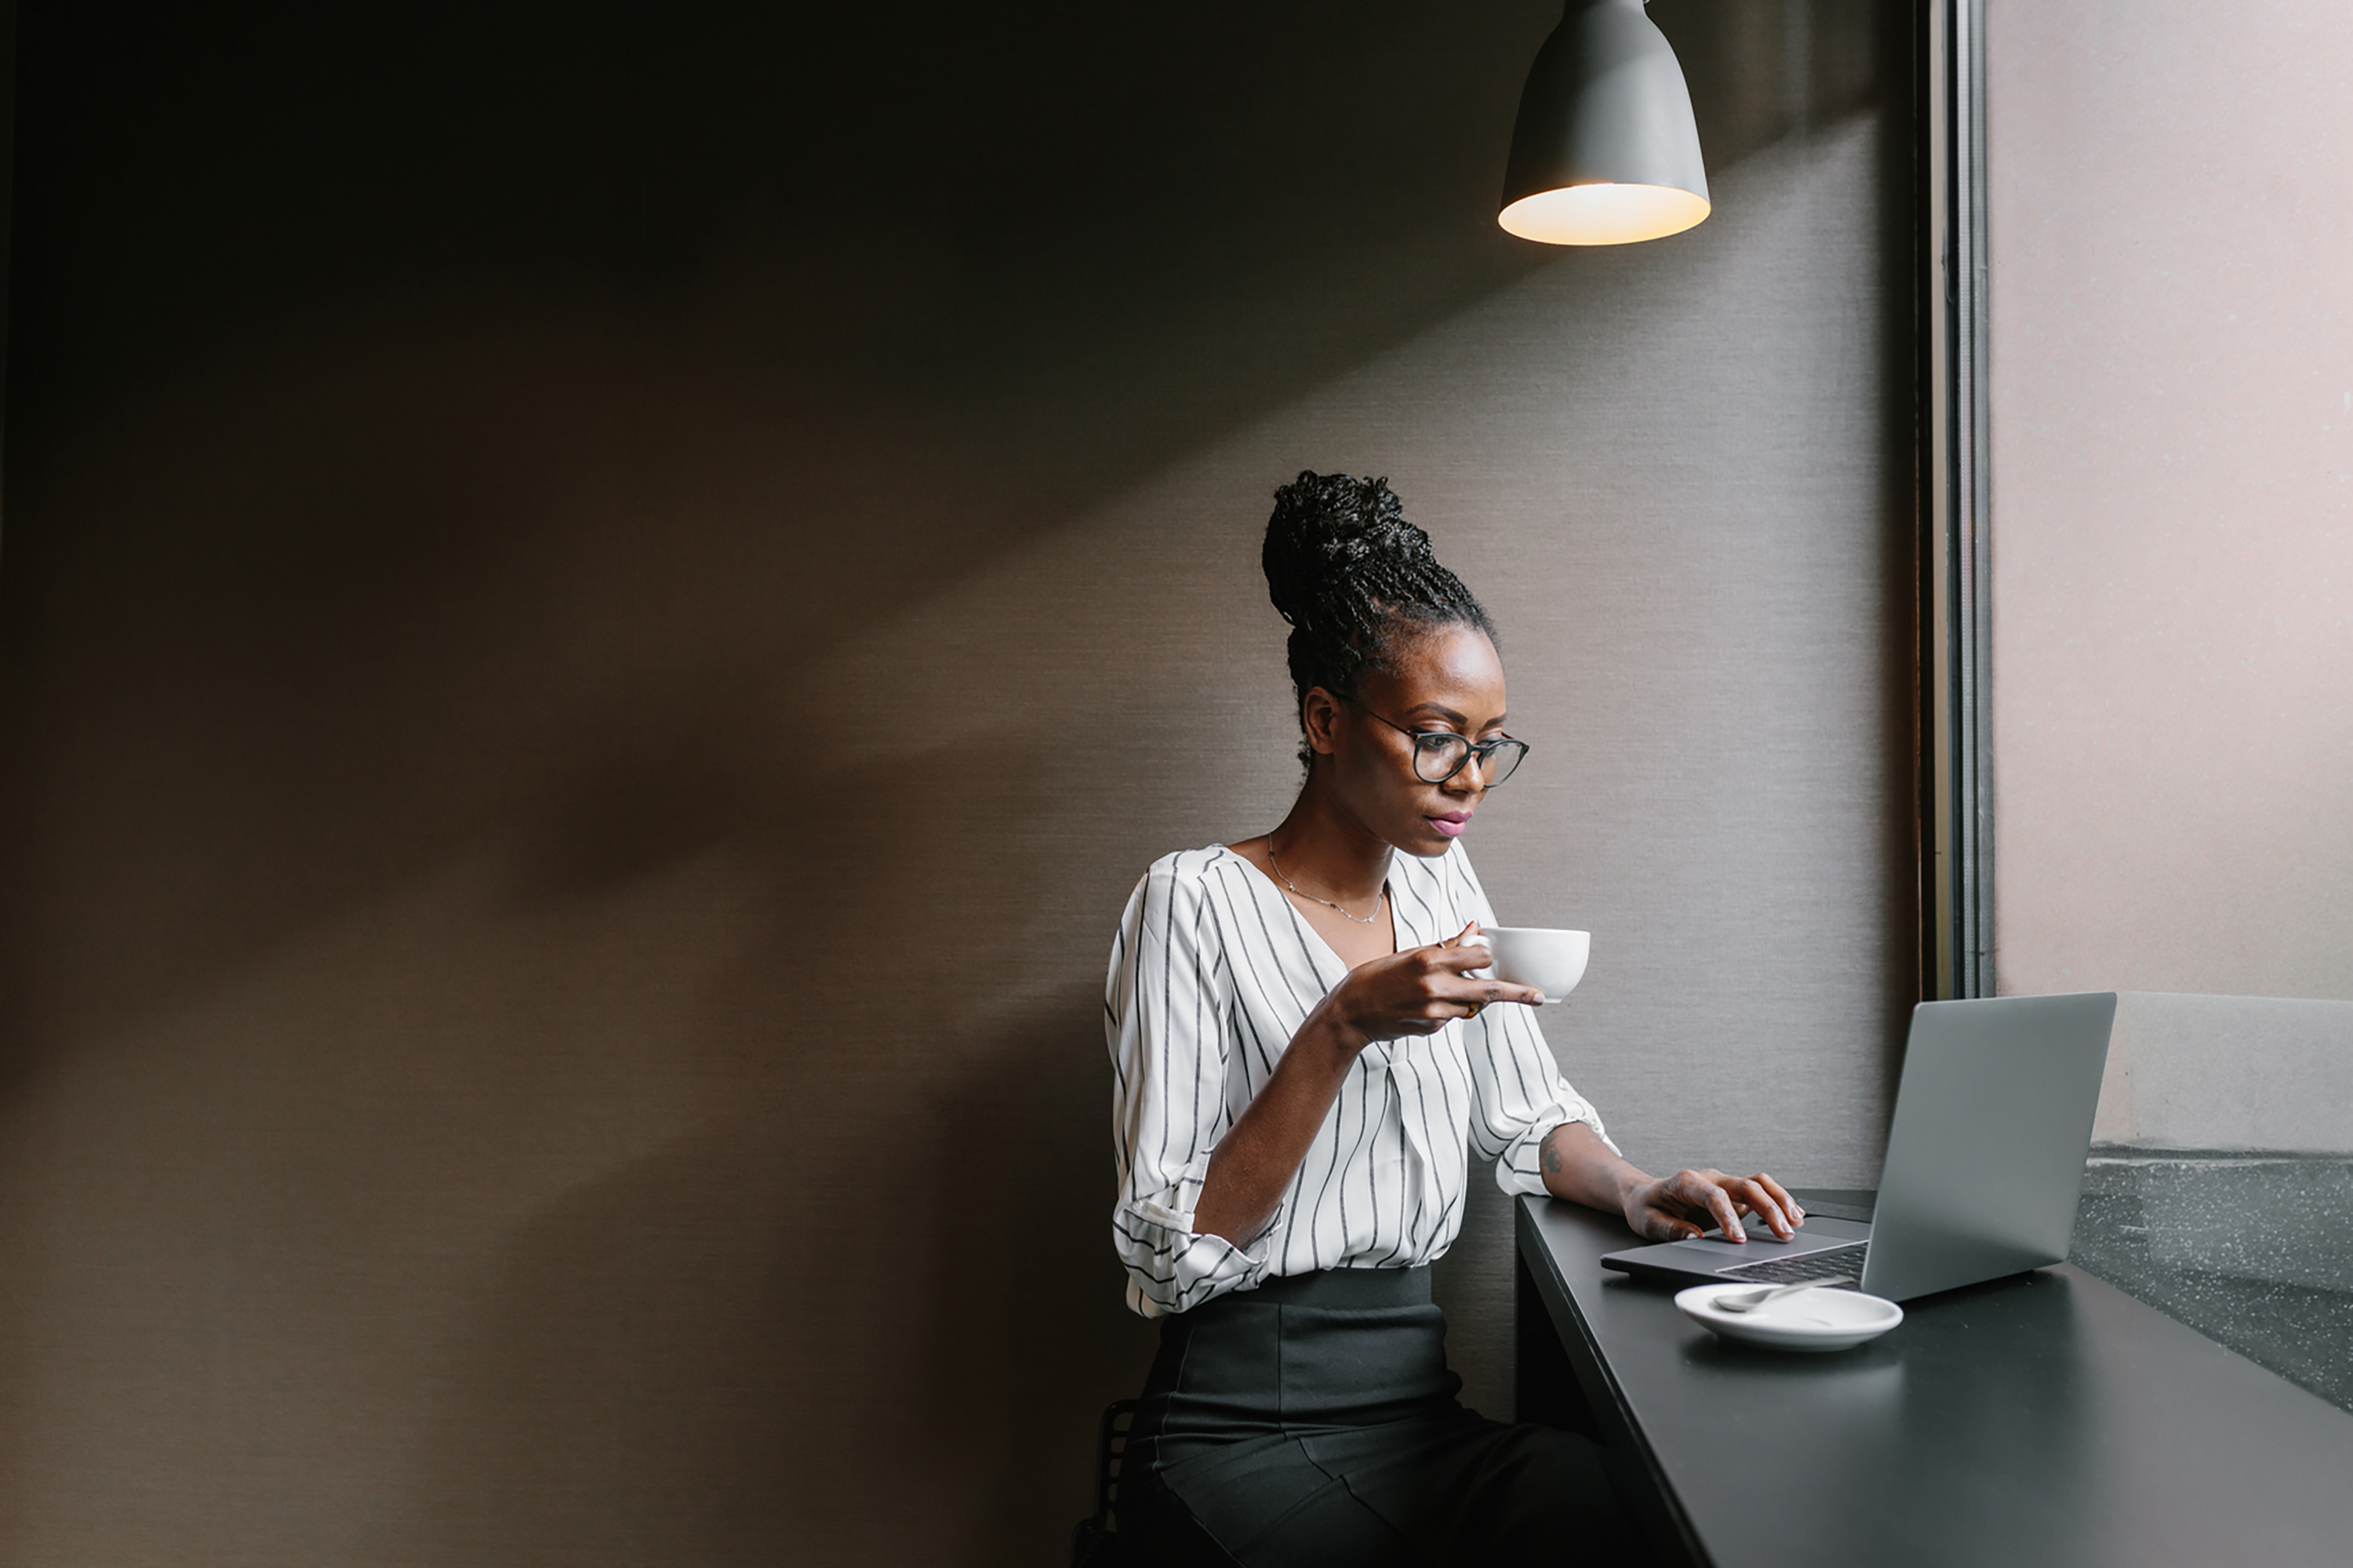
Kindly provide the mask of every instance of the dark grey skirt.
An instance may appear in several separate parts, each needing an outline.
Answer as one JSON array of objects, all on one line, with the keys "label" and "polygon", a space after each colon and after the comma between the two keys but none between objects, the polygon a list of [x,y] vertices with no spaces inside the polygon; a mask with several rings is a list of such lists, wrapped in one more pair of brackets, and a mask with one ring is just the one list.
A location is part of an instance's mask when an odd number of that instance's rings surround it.
[{"label": "dark grey skirt", "polygon": [[1431,1301],[1428,1268],[1338,1270],[1274,1280],[1257,1290],[1226,1295],[1166,1321],[1128,1448],[1119,1529],[1134,1560],[1149,1563],[1230,1565],[1486,1563],[1528,1550],[1551,1562],[1613,1563],[1637,1561],[1629,1522],[1609,1494],[1595,1449],[1581,1436],[1539,1426],[1496,1424],[1462,1408],[1444,1353],[1445,1317]]}]

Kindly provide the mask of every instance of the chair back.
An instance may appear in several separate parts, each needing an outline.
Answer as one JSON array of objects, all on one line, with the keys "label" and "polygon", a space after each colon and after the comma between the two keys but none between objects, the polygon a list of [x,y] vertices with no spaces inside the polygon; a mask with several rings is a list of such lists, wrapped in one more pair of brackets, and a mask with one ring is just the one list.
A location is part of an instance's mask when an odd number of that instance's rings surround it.
[{"label": "chair back", "polygon": [[1100,1425],[1097,1453],[1095,1510],[1093,1515],[1078,1522],[1072,1532],[1071,1568],[1114,1568],[1124,1560],[1116,1531],[1116,1513],[1121,1474],[1138,1403],[1131,1399],[1113,1402],[1106,1408]]}]

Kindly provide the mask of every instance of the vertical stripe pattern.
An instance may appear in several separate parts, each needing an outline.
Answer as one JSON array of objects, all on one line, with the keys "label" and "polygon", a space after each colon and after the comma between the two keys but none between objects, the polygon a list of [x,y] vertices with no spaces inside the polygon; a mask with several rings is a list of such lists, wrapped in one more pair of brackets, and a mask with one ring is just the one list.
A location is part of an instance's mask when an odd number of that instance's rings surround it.
[{"label": "vertical stripe pattern", "polygon": [[[1113,945],[1105,1000],[1105,1032],[1114,1073],[1114,1145],[1119,1181],[1113,1242],[1128,1272],[1127,1304],[1147,1319],[1176,1312],[1269,1277],[1337,1266],[1415,1266],[1442,1256],[1460,1230],[1470,1151],[1495,1163],[1496,1181],[1508,1192],[1542,1192],[1538,1146],[1562,1122],[1581,1120],[1608,1140],[1598,1114],[1565,1081],[1530,1008],[1499,1005],[1430,1035],[1373,1044],[1357,1057],[1280,1206],[1263,1230],[1241,1247],[1192,1227],[1211,1151],[1267,1080],[1308,1012],[1347,970],[1267,876],[1219,844],[1165,856],[1148,870],[1131,897]],[[1460,843],[1432,860],[1395,856],[1388,885],[1399,949],[1445,940],[1470,921],[1496,922]]]}]

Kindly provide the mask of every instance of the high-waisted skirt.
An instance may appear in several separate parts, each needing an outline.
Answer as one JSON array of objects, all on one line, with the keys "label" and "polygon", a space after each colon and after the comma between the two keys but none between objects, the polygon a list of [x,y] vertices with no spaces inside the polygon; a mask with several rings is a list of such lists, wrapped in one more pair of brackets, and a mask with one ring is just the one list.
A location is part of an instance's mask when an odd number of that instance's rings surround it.
[{"label": "high-waisted skirt", "polygon": [[1220,1297],[1166,1321],[1124,1464],[1118,1530],[1133,1559],[1143,1563],[1276,1568],[1280,1565],[1488,1564],[1525,1560],[1617,1564],[1642,1561],[1630,1523],[1613,1499],[1590,1441],[1553,1428],[1494,1423],[1461,1407],[1444,1356],[1444,1314],[1431,1302],[1428,1268],[1339,1270],[1272,1280],[1259,1289]]}]

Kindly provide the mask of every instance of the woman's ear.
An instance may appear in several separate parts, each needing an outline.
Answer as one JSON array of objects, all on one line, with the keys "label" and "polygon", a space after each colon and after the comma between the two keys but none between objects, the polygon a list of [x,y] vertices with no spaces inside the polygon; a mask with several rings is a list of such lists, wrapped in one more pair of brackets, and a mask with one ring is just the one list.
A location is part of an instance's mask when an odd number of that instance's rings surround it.
[{"label": "woman's ear", "polygon": [[1330,755],[1336,749],[1334,730],[1339,717],[1339,703],[1324,688],[1318,686],[1311,688],[1303,700],[1302,721],[1306,740],[1311,749],[1320,755]]}]

